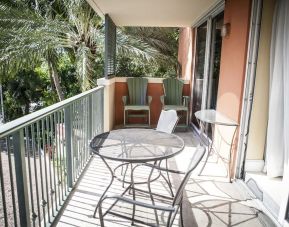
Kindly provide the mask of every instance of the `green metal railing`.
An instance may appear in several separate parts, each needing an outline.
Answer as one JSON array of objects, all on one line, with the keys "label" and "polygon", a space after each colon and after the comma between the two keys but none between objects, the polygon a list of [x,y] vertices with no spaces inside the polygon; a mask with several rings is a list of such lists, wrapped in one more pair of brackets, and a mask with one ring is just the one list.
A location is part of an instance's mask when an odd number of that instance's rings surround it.
[{"label": "green metal railing", "polygon": [[91,156],[89,145],[91,138],[99,133],[103,132],[103,87],[98,87],[18,119],[1,126],[0,131],[1,148],[0,153],[0,226],[19,226],[23,227],[30,226],[50,226],[65,201],[71,190]]}]

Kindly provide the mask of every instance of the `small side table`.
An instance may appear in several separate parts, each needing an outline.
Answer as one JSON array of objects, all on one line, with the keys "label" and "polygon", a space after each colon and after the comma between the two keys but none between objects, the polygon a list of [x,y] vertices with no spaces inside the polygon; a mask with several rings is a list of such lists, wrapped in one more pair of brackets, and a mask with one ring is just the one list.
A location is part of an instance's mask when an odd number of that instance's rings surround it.
[{"label": "small side table", "polygon": [[[226,160],[221,156],[219,151],[218,150],[214,148],[214,142],[215,136],[214,134],[216,125],[219,125],[231,127],[235,127],[234,130],[229,146],[230,146],[229,150],[228,165],[227,173],[230,181],[231,183],[231,158],[233,141],[238,127],[237,123],[221,113],[215,110],[211,109],[206,109],[195,112],[195,115],[198,121],[201,128],[201,132],[206,134],[207,138],[207,147],[208,149],[206,159],[202,168],[199,174],[200,175],[203,171],[210,155],[213,152],[218,155],[221,159],[221,160],[225,162]],[[208,130],[209,125],[211,126],[212,136],[212,140],[210,141],[208,137]],[[206,127],[206,124],[208,124],[208,127]]]}]

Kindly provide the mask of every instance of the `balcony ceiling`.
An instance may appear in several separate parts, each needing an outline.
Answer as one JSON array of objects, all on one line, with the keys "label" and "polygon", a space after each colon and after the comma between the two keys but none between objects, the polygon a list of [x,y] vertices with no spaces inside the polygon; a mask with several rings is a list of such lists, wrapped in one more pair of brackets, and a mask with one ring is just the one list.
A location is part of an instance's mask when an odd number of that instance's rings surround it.
[{"label": "balcony ceiling", "polygon": [[87,0],[87,1],[99,15],[109,14],[110,16],[117,26],[140,26],[163,27],[183,27],[190,26],[196,22],[201,17],[219,2],[221,0]]}]

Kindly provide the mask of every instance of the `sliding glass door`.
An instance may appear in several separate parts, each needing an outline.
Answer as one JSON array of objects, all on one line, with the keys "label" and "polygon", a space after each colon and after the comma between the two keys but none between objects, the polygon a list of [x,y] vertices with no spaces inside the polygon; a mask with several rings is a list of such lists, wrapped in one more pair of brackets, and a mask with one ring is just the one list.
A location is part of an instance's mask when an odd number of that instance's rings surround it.
[{"label": "sliding glass door", "polygon": [[195,112],[202,109],[216,109],[218,87],[220,67],[221,53],[222,44],[221,29],[223,22],[224,14],[222,12],[214,16],[211,16],[196,29],[196,42],[195,63],[195,67],[193,88],[192,95],[193,93],[192,104],[192,122],[198,129],[199,127],[196,119],[194,115]]},{"label": "sliding glass door", "polygon": [[[196,43],[195,71],[194,76],[193,90],[192,109],[192,114],[201,109],[202,105],[203,90],[204,80],[205,55],[206,50],[207,30],[207,22],[206,22],[197,28]],[[193,115],[192,122],[196,125],[197,125],[197,121]]]},{"label": "sliding glass door", "polygon": [[221,28],[223,24],[223,13],[222,13],[218,15],[213,19],[212,28],[212,41],[211,45],[209,74],[207,80],[207,94],[205,98],[205,108],[208,109],[216,109],[217,95],[218,89],[219,75],[220,71],[221,51],[222,43]]}]

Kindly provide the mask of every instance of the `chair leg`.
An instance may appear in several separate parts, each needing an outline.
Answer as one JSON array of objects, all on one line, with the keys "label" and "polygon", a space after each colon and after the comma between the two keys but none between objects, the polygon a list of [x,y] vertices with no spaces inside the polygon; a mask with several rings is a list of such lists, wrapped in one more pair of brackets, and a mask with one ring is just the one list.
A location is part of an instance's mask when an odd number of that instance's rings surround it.
[{"label": "chair leg", "polygon": [[150,110],[148,110],[148,117],[149,115],[148,124],[150,128]]},{"label": "chair leg", "polygon": [[183,199],[180,204],[180,219],[181,227],[184,227],[183,214]]},{"label": "chair leg", "polygon": [[168,180],[167,178],[168,182],[167,181],[171,194],[171,196],[174,197],[174,193],[172,189],[172,184],[170,178],[170,176],[168,170],[168,159],[166,159],[166,164],[165,162],[166,166],[166,172]]},{"label": "chair leg", "polygon": [[99,218],[101,227],[104,227],[104,222],[102,208],[102,200],[99,205],[99,209],[98,207],[99,211]]},{"label": "chair leg", "polygon": [[186,111],[186,124],[188,130],[189,120],[189,113],[190,112]]},{"label": "chair leg", "polygon": [[126,124],[126,110],[124,108],[124,128]]}]

